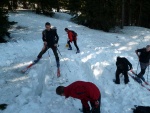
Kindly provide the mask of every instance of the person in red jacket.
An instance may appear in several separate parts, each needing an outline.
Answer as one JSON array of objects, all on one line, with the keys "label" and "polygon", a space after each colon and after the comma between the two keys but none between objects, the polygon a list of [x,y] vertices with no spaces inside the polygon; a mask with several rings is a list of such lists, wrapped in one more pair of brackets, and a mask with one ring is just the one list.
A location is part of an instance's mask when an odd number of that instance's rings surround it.
[{"label": "person in red jacket", "polygon": [[[94,84],[90,82],[79,81],[75,81],[77,82],[74,82],[68,86],[66,87],[62,86],[58,86],[56,89],[56,93],[61,96],[65,96],[66,98],[71,97],[76,98],[81,100],[83,111],[83,113],[100,113],[101,96],[100,92],[97,86]],[[88,101],[90,102],[92,108],[90,111],[90,105],[89,107]]]},{"label": "person in red jacket", "polygon": [[77,53],[80,53],[80,51],[77,45],[77,33],[73,32],[75,31],[70,30],[67,28],[65,28],[66,33],[67,31],[68,37],[68,41],[67,42],[69,46],[69,49],[67,50],[72,50],[72,48],[70,44],[71,41],[71,44],[73,40],[75,46],[77,50],[76,54]]}]

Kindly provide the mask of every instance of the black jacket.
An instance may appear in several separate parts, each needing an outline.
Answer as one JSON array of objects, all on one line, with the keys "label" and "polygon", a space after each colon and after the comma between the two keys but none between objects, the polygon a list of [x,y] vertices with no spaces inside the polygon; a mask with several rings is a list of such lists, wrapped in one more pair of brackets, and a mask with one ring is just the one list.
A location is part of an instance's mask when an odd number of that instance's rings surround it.
[{"label": "black jacket", "polygon": [[140,62],[145,63],[149,63],[150,57],[150,52],[148,52],[147,53],[146,48],[141,48],[143,49],[137,49],[136,52],[140,53],[139,60]]},{"label": "black jacket", "polygon": [[42,33],[42,37],[43,41],[46,41],[48,46],[49,47],[53,47],[55,43],[56,44],[57,44],[59,39],[56,29],[51,29],[48,31],[49,30],[44,30]]},{"label": "black jacket", "polygon": [[131,69],[132,69],[132,65],[127,59],[123,57],[121,58],[122,57],[117,57],[116,65],[118,70],[127,71]]}]

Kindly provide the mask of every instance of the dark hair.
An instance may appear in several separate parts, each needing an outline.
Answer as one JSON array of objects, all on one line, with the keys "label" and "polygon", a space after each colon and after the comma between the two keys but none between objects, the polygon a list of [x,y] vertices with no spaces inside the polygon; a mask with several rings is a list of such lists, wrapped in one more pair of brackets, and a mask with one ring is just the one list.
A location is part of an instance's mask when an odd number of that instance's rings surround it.
[{"label": "dark hair", "polygon": [[64,86],[58,86],[56,89],[56,94],[61,95],[64,93]]},{"label": "dark hair", "polygon": [[150,46],[150,45],[147,45],[146,48],[147,50]]},{"label": "dark hair", "polygon": [[119,61],[121,57],[119,56],[117,56],[117,61]]},{"label": "dark hair", "polygon": [[45,26],[47,25],[51,25],[48,21],[47,23],[46,21]]},{"label": "dark hair", "polygon": [[67,28],[63,29],[66,31],[69,29]]}]

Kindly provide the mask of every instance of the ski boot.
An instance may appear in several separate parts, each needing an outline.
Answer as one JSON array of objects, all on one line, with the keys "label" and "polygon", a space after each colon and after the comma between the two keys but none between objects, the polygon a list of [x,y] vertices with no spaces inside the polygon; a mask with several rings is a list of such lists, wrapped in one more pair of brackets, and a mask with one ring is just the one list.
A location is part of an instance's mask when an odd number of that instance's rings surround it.
[{"label": "ski boot", "polygon": [[72,47],[69,47],[68,50],[72,50]]},{"label": "ski boot", "polygon": [[81,52],[80,51],[80,50],[77,50],[76,54]]},{"label": "ski boot", "polygon": [[34,60],[33,63],[36,63],[42,58],[38,58]]}]

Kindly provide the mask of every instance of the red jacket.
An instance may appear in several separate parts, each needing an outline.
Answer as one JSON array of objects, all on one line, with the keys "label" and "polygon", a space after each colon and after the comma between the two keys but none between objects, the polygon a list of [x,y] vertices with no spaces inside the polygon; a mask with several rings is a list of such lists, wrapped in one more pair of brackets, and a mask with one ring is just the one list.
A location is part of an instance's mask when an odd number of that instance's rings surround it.
[{"label": "red jacket", "polygon": [[74,36],[73,32],[70,30],[67,31],[68,37],[71,43],[74,39],[75,40],[78,39],[76,38],[78,37]]},{"label": "red jacket", "polygon": [[93,102],[97,100],[100,98],[100,92],[97,86],[94,84],[90,82],[77,81],[64,88],[64,93],[66,98],[71,97],[76,98],[81,100],[82,104],[86,109],[90,109],[89,104],[88,106],[88,101],[95,103]]}]

